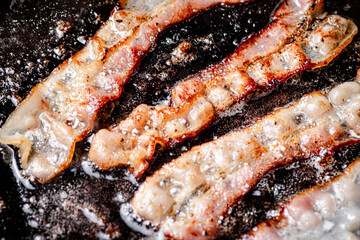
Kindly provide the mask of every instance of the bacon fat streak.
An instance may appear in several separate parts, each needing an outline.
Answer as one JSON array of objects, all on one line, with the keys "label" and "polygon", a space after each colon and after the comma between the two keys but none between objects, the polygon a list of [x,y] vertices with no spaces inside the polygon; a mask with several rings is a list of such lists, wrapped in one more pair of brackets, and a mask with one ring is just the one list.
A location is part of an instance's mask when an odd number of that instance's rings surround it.
[{"label": "bacon fat streak", "polygon": [[63,63],[50,74],[45,81],[35,86],[28,97],[21,103],[11,115],[3,126],[0,132],[0,142],[19,147],[23,169],[28,169],[31,174],[41,181],[47,181],[68,166],[73,156],[75,143],[82,140],[92,129],[99,108],[109,101],[119,97],[122,88],[141,59],[154,43],[159,33],[169,26],[184,20],[216,4],[224,3],[231,4],[246,2],[250,0],[144,0],[130,0],[128,1],[120,1],[107,22],[88,42],[85,48]]},{"label": "bacon fat streak", "polygon": [[336,15],[332,15],[322,20],[316,20],[310,30],[309,25],[314,16],[322,12],[322,1],[308,1],[301,1],[299,6],[293,1],[287,1],[280,6],[273,17],[272,23],[257,35],[251,38],[239,46],[236,52],[220,63],[215,65],[184,81],[174,89],[172,97],[172,106],[160,105],[153,107],[143,104],[138,106],[127,119],[123,120],[110,130],[102,129],[94,136],[89,154],[90,159],[96,163],[99,167],[105,169],[126,164],[135,176],[140,177],[147,168],[154,153],[156,144],[169,147],[171,143],[175,143],[183,141],[187,138],[196,136],[199,132],[208,126],[219,114],[236,102],[243,100],[251,93],[258,90],[269,90],[295,74],[310,68],[316,68],[328,64],[349,43],[358,30],[353,22]]},{"label": "bacon fat streak", "polygon": [[360,71],[356,80],[341,84],[330,91],[326,96],[317,91],[307,95],[293,105],[278,110],[260,120],[250,127],[228,134],[216,140],[195,147],[180,157],[165,165],[151,176],[142,184],[132,200],[132,206],[137,214],[155,224],[159,224],[161,230],[167,235],[177,239],[207,239],[215,238],[218,233],[217,222],[227,209],[250,190],[265,173],[277,166],[314,156],[325,157],[341,146],[359,142],[360,138]]}]

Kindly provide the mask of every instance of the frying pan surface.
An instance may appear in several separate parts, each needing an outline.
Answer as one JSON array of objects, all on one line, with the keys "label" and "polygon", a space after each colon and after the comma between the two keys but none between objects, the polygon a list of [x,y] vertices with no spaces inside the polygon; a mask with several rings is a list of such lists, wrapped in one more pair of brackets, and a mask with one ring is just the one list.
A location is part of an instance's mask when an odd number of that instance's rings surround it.
[{"label": "frying pan surface", "polygon": [[[85,239],[103,238],[126,239],[140,239],[145,236],[137,231],[146,232],[151,226],[146,227],[127,216],[127,204],[142,181],[165,163],[175,158],[194,146],[211,140],[232,130],[245,127],[275,109],[298,99],[305,94],[317,90],[323,90],[341,82],[352,80],[360,63],[360,39],[358,34],[352,43],[328,67],[296,76],[266,95],[250,99],[244,107],[234,115],[220,119],[196,137],[168,150],[159,151],[153,161],[153,165],[141,179],[136,180],[122,167],[109,171],[98,170],[85,158],[89,147],[87,139],[78,144],[74,159],[69,168],[51,181],[44,184],[17,178],[18,158],[17,151],[1,146],[0,153],[0,238],[11,239]],[[14,0],[0,2],[0,127],[21,100],[25,98],[35,84],[43,80],[59,64],[83,47],[87,37],[92,36],[107,18],[116,1],[112,0],[50,0]],[[155,47],[149,52],[124,88],[123,94],[119,99],[107,104],[100,112],[94,131],[108,126],[125,117],[140,103],[154,104],[168,100],[172,87],[182,79],[229,55],[248,36],[257,32],[267,24],[270,14],[278,3],[278,0],[258,0],[241,6],[218,6],[183,23],[168,29],[160,36]],[[319,163],[318,159],[311,159],[269,172],[245,198],[241,203],[232,207],[221,225],[222,239],[233,239],[269,217],[268,212],[294,195],[339,174],[356,158],[360,156],[360,145],[355,145],[338,151],[331,159]],[[360,26],[360,3],[356,0],[327,0],[326,11],[351,18]],[[166,64],[172,52],[177,46],[185,41],[191,43],[194,57],[192,61],[172,65]],[[61,37],[57,32],[56,28],[63,23],[68,27]],[[317,170],[320,164],[323,171]],[[251,193],[260,191],[260,195]]]}]

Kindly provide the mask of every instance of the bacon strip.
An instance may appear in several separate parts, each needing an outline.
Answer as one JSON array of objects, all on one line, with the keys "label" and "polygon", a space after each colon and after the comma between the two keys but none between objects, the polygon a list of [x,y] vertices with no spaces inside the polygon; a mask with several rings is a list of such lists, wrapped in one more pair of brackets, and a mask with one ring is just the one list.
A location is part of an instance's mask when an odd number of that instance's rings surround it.
[{"label": "bacon strip", "polygon": [[73,156],[75,143],[83,139],[93,127],[94,120],[100,107],[110,100],[118,98],[125,83],[138,63],[154,43],[159,33],[171,25],[187,19],[200,11],[205,10],[216,4],[224,3],[231,4],[247,2],[252,0],[208,0],[204,1],[194,0],[131,0],[127,1],[120,1],[107,22],[88,42],[86,47],[55,69],[46,80],[33,88],[31,93],[12,114],[3,126],[0,132],[0,142],[16,146],[20,148],[22,167],[29,170],[31,174],[41,181],[45,181],[51,178],[68,166]]},{"label": "bacon strip", "polygon": [[255,227],[252,231],[241,238],[243,240],[266,240],[270,239],[274,240],[309,239],[359,239],[354,232],[360,229],[360,159],[358,159],[348,167],[345,172],[330,182],[322,186],[317,186],[302,193],[294,197],[283,207],[279,216],[275,218],[262,223]]},{"label": "bacon strip", "polygon": [[[359,82],[354,81],[341,84],[335,88],[326,96],[317,91],[305,96],[294,105],[280,109],[260,120],[250,127],[226,135],[216,140],[195,147],[180,157],[165,165],[151,176],[142,184],[132,200],[132,206],[137,214],[155,224],[159,224],[161,230],[168,236],[178,239],[203,239],[214,238],[218,233],[217,223],[219,219],[227,209],[250,190],[265,173],[279,165],[285,165],[293,161],[308,158],[312,156],[323,156],[330,155],[337,148],[360,141],[360,86]],[[360,81],[360,73],[356,81]]]},{"label": "bacon strip", "polygon": [[313,29],[304,32],[315,14],[322,9],[322,1],[317,3],[308,0],[296,5],[296,1],[287,1],[281,5],[274,15],[272,23],[256,36],[241,44],[236,52],[220,63],[211,67],[188,79],[174,89],[172,97],[172,106],[160,105],[153,107],[143,104],[138,106],[127,119],[123,120],[110,130],[102,129],[94,136],[89,154],[90,159],[103,169],[111,168],[120,165],[127,165],[135,176],[140,177],[147,168],[155,150],[155,145],[160,144],[168,148],[173,143],[177,143],[196,135],[205,128],[222,112],[228,108],[235,102],[243,100],[251,93],[257,90],[273,88],[293,75],[307,69],[320,67],[329,63],[349,43],[357,32],[357,28],[353,22],[336,15],[332,15],[321,21],[316,21]]}]

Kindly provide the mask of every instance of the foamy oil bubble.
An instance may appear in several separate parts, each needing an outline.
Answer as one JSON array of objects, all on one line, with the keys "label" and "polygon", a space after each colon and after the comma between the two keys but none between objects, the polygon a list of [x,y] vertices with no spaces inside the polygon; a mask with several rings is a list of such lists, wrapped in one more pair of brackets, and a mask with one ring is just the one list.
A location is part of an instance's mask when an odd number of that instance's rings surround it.
[{"label": "foamy oil bubble", "polygon": [[146,236],[150,236],[154,235],[155,232],[157,227],[156,226],[152,226],[150,222],[149,221],[145,221],[140,217],[134,213],[130,201],[126,203],[122,204],[120,208],[120,215],[122,219],[126,224],[129,228]]},{"label": "foamy oil bubble", "polygon": [[14,151],[12,148],[4,144],[1,144],[0,142],[0,148],[4,154],[4,161],[9,164],[10,164],[11,169],[15,178],[17,182],[22,184],[26,189],[31,190],[35,190],[35,187],[30,183],[35,179],[31,178],[27,178],[22,174],[27,172],[26,171],[20,170],[18,166]]}]

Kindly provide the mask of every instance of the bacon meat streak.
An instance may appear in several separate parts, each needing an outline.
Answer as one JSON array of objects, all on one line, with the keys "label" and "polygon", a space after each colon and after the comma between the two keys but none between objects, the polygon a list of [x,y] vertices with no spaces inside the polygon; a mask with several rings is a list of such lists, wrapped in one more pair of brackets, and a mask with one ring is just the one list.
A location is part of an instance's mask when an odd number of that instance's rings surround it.
[{"label": "bacon meat streak", "polygon": [[326,96],[317,91],[305,96],[295,104],[278,110],[258,121],[252,126],[226,135],[216,140],[195,147],[180,157],[165,165],[151,176],[142,184],[132,200],[132,207],[138,215],[160,226],[161,231],[176,239],[207,239],[215,238],[218,233],[217,222],[227,209],[250,190],[265,173],[277,166],[314,156],[325,157],[341,146],[360,141],[360,90],[360,75],[356,81],[343,83],[336,87]]},{"label": "bacon meat streak", "polygon": [[110,130],[102,129],[94,136],[89,154],[90,159],[100,167],[105,169],[121,165],[127,165],[132,173],[139,178],[146,169],[155,151],[155,145],[160,144],[166,147],[196,135],[210,124],[216,117],[220,113],[236,102],[243,100],[252,92],[263,89],[270,89],[294,75],[307,69],[320,67],[329,63],[350,42],[358,29],[352,21],[335,15],[329,16],[321,21],[315,21],[313,28],[308,29],[310,23],[314,16],[322,10],[322,2],[308,1],[298,1],[285,1],[276,12],[270,25],[257,35],[240,45],[236,52],[220,63],[209,68],[186,80],[174,89],[172,97],[172,106],[160,105],[153,107],[143,104],[138,106],[127,119],[123,120]]},{"label": "bacon meat streak", "polygon": [[83,139],[93,127],[94,120],[100,107],[110,100],[118,98],[125,83],[129,78],[133,70],[155,41],[160,32],[172,25],[190,17],[217,4],[223,3],[232,4],[251,1],[247,0],[161,0],[154,1],[147,0],[131,0],[127,1],[120,1],[107,22],[88,42],[85,48],[63,63],[50,74],[46,80],[33,88],[31,94],[21,103],[4,124],[0,132],[0,142],[19,147],[22,158],[22,167],[29,170],[31,174],[41,181],[45,181],[51,178],[68,166],[73,156],[75,143]]},{"label": "bacon meat streak", "polygon": [[358,159],[348,167],[345,172],[330,182],[322,186],[317,186],[294,197],[282,208],[279,216],[260,224],[249,233],[241,238],[243,240],[284,240],[317,239],[321,240],[334,239],[345,239],[352,240],[359,239],[356,233],[360,228],[360,159]]}]

